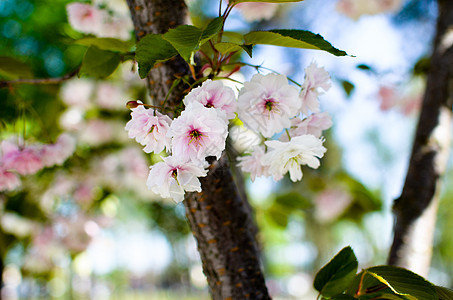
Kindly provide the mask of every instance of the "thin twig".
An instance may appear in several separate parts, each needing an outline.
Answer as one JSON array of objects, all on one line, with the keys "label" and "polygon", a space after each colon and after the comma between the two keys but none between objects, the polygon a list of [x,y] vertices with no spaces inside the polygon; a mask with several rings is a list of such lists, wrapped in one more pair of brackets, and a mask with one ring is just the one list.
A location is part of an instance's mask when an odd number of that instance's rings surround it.
[{"label": "thin twig", "polygon": [[13,85],[25,84],[34,85],[38,85],[57,84],[66,81],[77,75],[80,69],[80,65],[79,67],[70,73],[67,74],[61,77],[51,78],[28,79],[21,79],[0,81],[0,88],[5,87],[9,87]]}]

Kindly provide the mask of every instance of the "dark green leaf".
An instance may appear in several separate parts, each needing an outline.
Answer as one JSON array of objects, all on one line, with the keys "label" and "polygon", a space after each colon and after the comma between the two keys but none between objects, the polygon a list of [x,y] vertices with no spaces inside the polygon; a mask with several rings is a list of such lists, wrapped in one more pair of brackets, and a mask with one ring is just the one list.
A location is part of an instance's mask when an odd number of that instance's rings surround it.
[{"label": "dark green leaf", "polygon": [[434,286],[434,287],[436,290],[438,297],[439,295],[439,300],[453,300],[453,290],[444,287],[438,286]]},{"label": "dark green leaf", "polygon": [[428,73],[430,66],[431,62],[431,58],[429,57],[421,57],[416,63],[413,69],[413,74],[416,75],[425,75]]},{"label": "dark green leaf", "polygon": [[345,294],[338,294],[340,295],[336,295],[330,298],[332,300],[352,300],[357,299],[352,296]]},{"label": "dark green leaf", "polygon": [[437,300],[438,298],[436,291],[433,285],[422,277],[412,272],[402,268],[391,266],[378,266],[367,269],[366,272],[373,276],[381,282],[390,287],[395,294],[402,295],[409,299]]},{"label": "dark green leaf", "polygon": [[161,35],[155,34],[149,34],[142,38],[137,45],[136,54],[136,59],[138,63],[139,71],[139,75],[141,78],[145,78],[156,63],[162,62],[167,60],[177,55],[178,53],[176,49],[167,41],[163,39]]},{"label": "dark green leaf", "polygon": [[321,50],[323,50],[337,56],[344,56],[348,54],[346,52],[335,48],[320,35],[312,33],[313,32],[302,30],[271,30],[269,31],[253,31],[245,35],[244,38],[246,44],[263,44],[287,47]]},{"label": "dark green leaf", "polygon": [[171,29],[166,33],[162,37],[172,45],[176,49],[183,59],[192,64],[194,63],[193,59],[193,55],[196,50],[198,50],[201,45],[209,40],[214,36],[221,30],[223,23],[223,17],[219,17],[212,20],[207,26],[204,30],[191,25],[182,25],[175,28]]},{"label": "dark green leaf", "polygon": [[326,265],[317,273],[314,282],[314,287],[324,296],[333,296],[344,292],[352,282],[357,272],[358,264],[356,257],[350,246],[344,248]]},{"label": "dark green leaf", "polygon": [[345,80],[341,80],[341,83],[343,88],[345,92],[348,97],[350,96],[355,87],[354,84],[353,84],[349,81]]},{"label": "dark green leaf", "polygon": [[103,50],[123,52],[126,52],[130,50],[133,45],[134,44],[130,41],[125,41],[113,38],[101,38],[91,37],[87,37],[78,40],[74,43],[87,46],[95,46],[100,49]]},{"label": "dark green leaf", "polygon": [[357,68],[361,70],[367,71],[371,71],[372,70],[371,67],[365,64],[360,64],[356,66],[358,67]]},{"label": "dark green leaf", "polygon": [[33,76],[32,72],[30,68],[27,64],[20,61],[12,57],[0,56],[0,76],[1,76],[7,79],[32,78]]},{"label": "dark green leaf", "polygon": [[88,75],[89,76],[99,78],[104,78],[108,76],[113,73],[118,66],[120,62],[121,58],[119,53],[109,51],[101,50],[94,46],[90,46],[87,50],[83,59],[80,74]]}]

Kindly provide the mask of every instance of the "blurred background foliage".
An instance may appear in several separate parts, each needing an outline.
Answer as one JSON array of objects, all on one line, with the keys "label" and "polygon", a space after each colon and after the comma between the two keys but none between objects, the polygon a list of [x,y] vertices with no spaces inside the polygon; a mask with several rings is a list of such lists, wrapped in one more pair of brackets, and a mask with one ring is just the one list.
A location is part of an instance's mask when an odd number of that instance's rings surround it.
[{"label": "blurred background foliage", "polygon": [[[77,140],[76,152],[63,166],[47,168],[34,175],[21,177],[22,185],[16,191],[0,192],[1,214],[0,252],[3,271],[2,296],[6,299],[193,299],[209,299],[195,243],[185,219],[184,207],[158,198],[146,189],[145,183],[149,165],[158,158],[143,153],[138,145],[128,138],[123,128],[130,116],[124,104],[129,100],[146,99],[146,86],[138,77],[135,65],[129,60],[106,79],[74,78],[60,84],[38,85],[14,85],[0,89],[0,139],[23,139],[23,143],[53,143],[61,132],[70,132]],[[319,170],[305,169],[302,182],[294,184],[286,178],[280,182],[259,178],[253,184],[246,176],[246,184],[260,230],[259,238],[263,251],[263,260],[269,288],[275,299],[314,299],[312,288],[313,275],[341,248],[351,244],[363,267],[384,263],[391,240],[391,201],[397,197],[402,185],[427,64],[436,16],[435,0],[406,1],[397,13],[374,16],[364,16],[355,22],[335,11],[336,0],[322,1],[307,0],[302,3],[281,6],[274,18],[248,23],[237,10],[230,17],[227,30],[247,31],[251,29],[286,28],[308,29],[321,34],[334,45],[351,53],[357,57],[340,58],[308,51],[262,47],[255,50],[253,58],[243,57],[244,61],[268,67],[303,82],[304,68],[314,59],[331,73],[334,87],[320,99],[324,109],[333,116],[334,126],[325,136],[328,151]],[[70,0],[0,0],[0,79],[61,77],[78,69],[87,47],[73,42],[85,36],[68,25],[65,7]],[[433,265],[430,280],[440,285],[453,286],[453,243],[451,237],[453,204],[450,172],[446,177],[434,247]],[[215,16],[218,8],[211,0],[187,0],[195,26]],[[94,1],[101,6],[124,7],[125,3],[118,1]],[[244,67],[240,75],[248,79],[256,70]]]}]

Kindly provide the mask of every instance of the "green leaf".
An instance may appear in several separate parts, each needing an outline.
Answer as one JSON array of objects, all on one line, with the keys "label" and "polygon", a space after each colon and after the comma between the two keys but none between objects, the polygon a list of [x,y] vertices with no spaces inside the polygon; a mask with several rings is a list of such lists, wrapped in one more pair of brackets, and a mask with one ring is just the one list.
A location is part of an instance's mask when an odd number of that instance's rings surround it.
[{"label": "green leaf", "polygon": [[156,34],[149,34],[142,38],[137,45],[136,54],[136,59],[138,63],[139,71],[139,75],[141,79],[145,78],[156,63],[163,62],[177,55],[178,53],[176,49],[167,41],[162,38],[162,35]]},{"label": "green leaf", "polygon": [[343,88],[345,92],[348,97],[350,96],[355,87],[350,81],[346,80],[341,80],[341,83]]},{"label": "green leaf", "polygon": [[277,196],[275,201],[280,205],[293,209],[297,209],[304,210],[309,208],[313,206],[312,205],[311,203],[307,198],[303,197],[300,193],[296,192],[289,192],[284,194],[280,195]]},{"label": "green leaf", "polygon": [[330,298],[332,300],[352,300],[357,299],[352,296],[345,294],[338,294],[340,295],[336,295]]},{"label": "green leaf", "polygon": [[31,70],[28,64],[22,62],[17,59],[10,57],[4,56],[0,56],[0,76],[8,79],[30,78],[34,76],[33,75]]},{"label": "green leaf", "polygon": [[288,213],[285,209],[280,206],[276,205],[271,205],[267,210],[267,212],[272,221],[277,225],[283,228],[286,228],[288,224]]},{"label": "green leaf", "polygon": [[245,45],[228,42],[222,42],[214,45],[214,46],[220,53],[225,54],[223,55],[228,54],[232,52],[244,50],[250,57],[252,57],[252,53],[253,47],[252,45]]},{"label": "green leaf", "polygon": [[209,40],[214,36],[222,29],[223,23],[223,17],[219,17],[212,20],[207,26],[204,30],[191,25],[181,25],[175,28],[171,29],[166,33],[162,37],[172,45],[176,49],[183,59],[192,64],[194,64],[193,57],[195,51],[199,49],[200,46]]},{"label": "green leaf", "polygon": [[84,74],[93,77],[99,78],[103,78],[107,77],[115,71],[119,64],[121,59],[120,54],[116,52],[101,50],[94,46],[90,46],[87,50],[83,59],[80,74]]},{"label": "green leaf", "polygon": [[89,37],[85,37],[74,42],[77,44],[87,46],[95,46],[100,49],[103,50],[122,52],[128,52],[131,48],[133,46],[133,42],[129,41],[124,41],[119,39],[111,38],[103,38]]},{"label": "green leaf", "polygon": [[402,268],[391,266],[376,266],[368,269],[365,271],[381,282],[388,286],[395,294],[402,295],[409,299],[437,300],[438,298],[436,291],[433,285],[422,277],[408,270]]},{"label": "green leaf", "polygon": [[436,290],[438,297],[439,295],[439,300],[453,300],[453,290],[444,287],[438,286],[434,286],[434,287]]},{"label": "green leaf", "polygon": [[236,4],[236,3],[249,2],[255,2],[272,3],[284,3],[297,2],[301,2],[305,0],[232,0],[234,1],[230,1],[230,3],[233,2]]},{"label": "green leaf", "polygon": [[301,30],[271,30],[269,31],[252,31],[244,36],[245,44],[263,44],[287,47],[321,50],[326,51],[337,56],[344,56],[348,54],[346,52],[335,48],[319,34],[315,34],[309,31]]},{"label": "green leaf", "polygon": [[326,265],[317,273],[314,282],[314,287],[324,296],[330,297],[341,293],[346,290],[353,280],[357,272],[358,264],[356,257],[350,246],[344,248]]}]

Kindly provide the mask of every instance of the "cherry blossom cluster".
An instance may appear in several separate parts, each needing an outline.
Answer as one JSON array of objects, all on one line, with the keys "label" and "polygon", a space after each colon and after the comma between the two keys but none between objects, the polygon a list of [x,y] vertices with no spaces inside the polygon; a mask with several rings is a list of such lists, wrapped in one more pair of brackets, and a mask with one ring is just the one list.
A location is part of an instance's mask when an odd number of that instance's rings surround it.
[{"label": "cherry blossom cluster", "polygon": [[270,176],[279,181],[288,171],[292,181],[302,180],[301,165],[307,165],[312,168],[318,168],[320,164],[319,160],[327,150],[323,147],[322,131],[333,125],[328,114],[320,112],[318,98],[322,90],[327,91],[330,86],[330,78],[327,72],[313,63],[306,70],[305,81],[300,91],[294,86],[289,84],[286,76],[274,74],[263,75],[259,74],[254,75],[250,82],[245,82],[237,99],[232,89],[223,85],[221,81],[206,80],[201,86],[193,89],[183,100],[185,107],[179,116],[173,120],[152,108],[148,108],[140,101],[135,102],[131,114],[131,119],[126,125],[129,137],[134,139],[143,146],[146,153],[159,153],[165,150],[167,154],[161,161],[151,166],[147,186],[154,192],[165,198],[171,198],[177,202],[183,201],[185,192],[201,192],[200,178],[208,174],[206,157],[215,157],[219,159],[225,147],[229,120],[236,118],[236,114],[246,127],[260,135],[263,143],[249,150],[250,155],[239,158],[239,164],[244,172],[250,172],[252,180],[257,176]]},{"label": "cherry blossom cluster", "polygon": [[61,134],[55,144],[33,144],[22,147],[6,139],[0,143],[1,154],[0,159],[0,191],[9,190],[13,190],[21,185],[19,175],[30,175],[35,173],[46,167],[51,167],[55,165],[61,165],[66,159],[72,155],[75,150],[75,140],[69,134]]},{"label": "cherry blossom cluster", "polygon": [[[99,5],[93,5],[85,3],[74,2],[67,5],[66,7],[68,16],[68,20],[71,26],[78,31],[83,33],[90,34],[100,37],[105,37],[118,38],[124,40],[129,40],[131,37],[131,31],[133,28],[127,7],[124,8],[115,6],[112,7],[106,6],[108,4],[112,5],[112,1],[105,1],[105,3],[99,3]],[[101,9],[100,7],[106,7]]]}]

